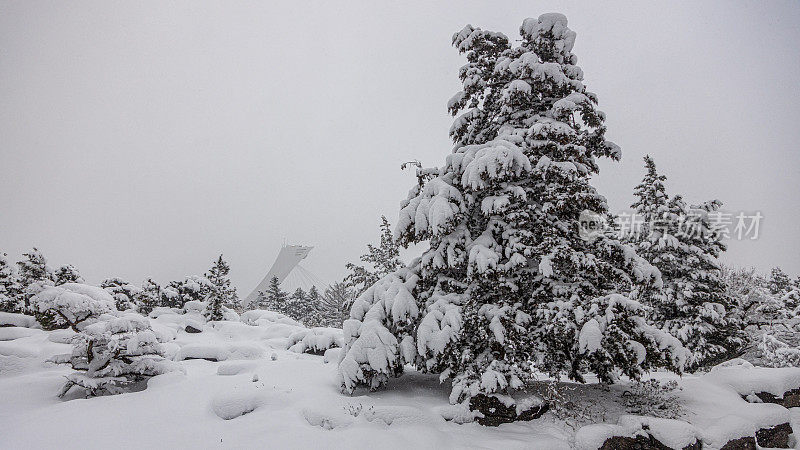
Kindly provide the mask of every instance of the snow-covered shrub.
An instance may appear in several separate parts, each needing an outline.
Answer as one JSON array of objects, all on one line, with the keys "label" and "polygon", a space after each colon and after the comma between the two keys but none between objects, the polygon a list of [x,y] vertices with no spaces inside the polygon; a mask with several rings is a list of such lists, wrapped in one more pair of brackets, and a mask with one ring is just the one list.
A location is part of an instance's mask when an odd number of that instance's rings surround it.
[{"label": "snow-covered shrub", "polygon": [[765,333],[761,337],[761,341],[757,347],[761,353],[761,358],[760,363],[768,367],[800,367],[800,348],[794,347],[782,341],[773,335]]},{"label": "snow-covered shrub", "polygon": [[753,269],[738,269],[725,267],[723,271],[726,288],[729,296],[736,300],[737,304],[735,311],[744,324],[748,341],[742,357],[759,365],[773,365],[771,348],[777,348],[773,340],[791,347],[796,347],[800,338],[800,318],[795,311],[788,307],[784,297],[786,293],[777,290],[782,284],[781,270],[773,270],[772,279],[768,279],[758,273]]},{"label": "snow-covered shrub", "polygon": [[120,278],[108,278],[101,282],[100,287],[109,292],[115,300],[117,310],[122,311],[132,309],[136,309],[136,300],[137,296],[141,291],[142,289],[125,281]]},{"label": "snow-covered shrub", "polygon": [[418,304],[411,293],[418,280],[417,274],[408,269],[402,269],[383,278],[365,291],[355,302],[351,310],[351,318],[344,322],[343,331],[346,342],[340,363],[338,380],[345,391],[352,392],[359,384],[375,389],[385,384],[391,376],[397,376],[402,373],[404,364],[414,362],[416,355],[415,344],[413,336],[416,320],[419,316]]},{"label": "snow-covered shrub", "polygon": [[605,421],[605,409],[595,396],[588,395],[584,392],[578,392],[576,388],[553,380],[534,384],[533,390],[549,407],[549,413],[574,430],[585,424]]},{"label": "snow-covered shrub", "polygon": [[17,272],[15,292],[20,311],[27,314],[31,314],[30,302],[30,298],[42,290],[44,286],[53,285],[53,273],[51,268],[47,265],[47,261],[41,251],[34,247],[31,251],[22,254],[23,259],[17,262]]},{"label": "snow-covered shrub", "polygon": [[3,253],[0,253],[0,312],[5,312],[12,313],[19,312],[21,308],[16,297],[17,285],[17,281],[12,267],[7,260],[7,254]]},{"label": "snow-covered shrub", "polygon": [[31,298],[30,303],[37,319],[45,329],[49,329],[70,327],[76,332],[80,331],[79,326],[90,320],[98,318],[102,314],[115,311],[115,300],[107,291],[98,287],[76,283],[68,283],[58,286],[47,286],[40,292]]},{"label": "snow-covered shrub", "polygon": [[287,344],[287,349],[297,353],[308,353],[323,354],[326,350],[337,347],[343,347],[343,340],[342,330],[334,328],[329,328],[317,327],[298,331],[290,335]]},{"label": "snow-covered shrub", "polygon": [[67,283],[84,283],[84,279],[73,265],[69,264],[62,266],[54,272],[53,276],[53,280],[55,285],[61,285]]},{"label": "snow-covered shrub", "polygon": [[58,396],[63,397],[74,385],[84,388],[87,395],[92,396],[106,393],[113,394],[122,392],[126,386],[153,376],[176,370],[177,366],[163,357],[163,350],[147,318],[135,313],[127,313],[119,317],[87,325],[81,333],[74,338],[72,352],[69,362],[77,372],[67,375],[67,381]]},{"label": "snow-covered shrub", "polygon": [[677,393],[680,389],[676,380],[671,380],[664,382],[654,379],[644,381],[636,381],[623,394],[624,403],[628,413],[670,419],[677,419],[685,414],[679,400]]},{"label": "snow-covered shrub", "polygon": [[626,296],[638,285],[660,285],[660,272],[612,234],[581,235],[581,216],[585,211],[608,216],[607,200],[590,185],[590,177],[598,172],[597,157],[620,158],[620,148],[605,139],[604,114],[596,109],[597,97],[582,84],[583,74],[572,51],[575,37],[562,14],[545,14],[536,19],[526,19],[520,28],[521,43],[514,47],[506,35],[468,26],[453,36],[453,43],[468,61],[459,74],[464,89],[451,99],[447,109],[456,117],[449,133],[456,145],[438,170],[424,170],[402,205],[395,235],[400,245],[430,244],[419,259],[377,281],[355,301],[343,329],[346,341],[339,368],[339,380],[344,391],[351,392],[359,385],[375,388],[402,372],[405,363],[452,381],[451,403],[477,395],[506,394],[529,383],[537,371],[583,381],[583,374],[592,371],[608,383],[621,374],[636,378],[648,369],[662,366],[680,372],[687,354],[678,340],[649,324],[645,307]]},{"label": "snow-covered shrub", "polygon": [[152,312],[154,308],[160,306],[162,295],[162,290],[159,284],[150,278],[149,278],[144,281],[140,290],[135,293],[134,300],[137,306],[138,312],[144,315],[148,315]]}]

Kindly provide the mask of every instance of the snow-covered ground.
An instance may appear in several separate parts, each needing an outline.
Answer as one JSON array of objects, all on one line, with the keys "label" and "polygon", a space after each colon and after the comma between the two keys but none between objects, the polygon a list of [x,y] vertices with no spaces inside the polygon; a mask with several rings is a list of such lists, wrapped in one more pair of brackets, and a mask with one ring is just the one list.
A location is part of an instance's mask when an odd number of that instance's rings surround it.
[{"label": "snow-covered ground", "polygon": [[[573,400],[600,424],[579,428],[586,423],[565,423],[552,411],[537,420],[487,427],[470,422],[471,416],[465,408],[448,404],[449,386],[439,385],[438,377],[411,372],[389,383],[388,389],[375,392],[356,391],[352,396],[341,394],[336,379],[338,349],[324,349],[341,343],[341,329],[306,329],[289,318],[273,313],[247,313],[238,321],[204,323],[199,313],[178,314],[163,311],[150,321],[166,348],[166,354],[186,370],[153,377],[133,392],[86,399],[77,387],[62,400],[56,396],[71,368],[46,361],[56,355],[70,352],[71,330],[47,331],[22,327],[0,327],[0,448],[135,448],[168,446],[182,448],[521,448],[589,448],[612,434],[634,434],[647,420],[627,414],[622,398],[625,384],[606,389],[596,385],[571,386]],[[775,404],[749,403],[741,397],[768,390],[777,395],[800,385],[800,369],[759,369],[735,364],[703,376],[683,376],[677,395],[685,410],[681,421],[650,419],[649,426],[666,443],[676,446],[702,439],[708,448],[720,447],[728,439],[755,433],[755,429],[800,419],[800,408],[789,410]],[[199,334],[183,331],[186,324],[203,329]],[[662,379],[678,379],[675,375],[655,374]],[[305,349],[319,354],[297,353]]]}]

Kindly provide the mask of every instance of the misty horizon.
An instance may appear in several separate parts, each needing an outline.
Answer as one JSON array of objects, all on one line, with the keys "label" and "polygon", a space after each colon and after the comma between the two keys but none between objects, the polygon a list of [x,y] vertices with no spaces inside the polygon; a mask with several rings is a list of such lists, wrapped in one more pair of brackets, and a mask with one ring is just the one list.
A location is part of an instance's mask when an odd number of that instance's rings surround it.
[{"label": "misty horizon", "polygon": [[460,88],[457,75],[464,58],[450,45],[451,35],[468,23],[516,37],[520,18],[557,10],[566,14],[577,35],[575,47],[589,90],[596,93],[607,117],[608,137],[622,148],[622,161],[600,161],[601,171],[593,183],[608,200],[613,213],[629,209],[634,187],[644,175],[642,156],[649,153],[667,177],[668,194],[682,193],[690,204],[718,198],[726,211],[764,214],[758,240],[731,240],[722,262],[765,272],[777,265],[793,275],[800,273],[800,236],[797,232],[800,157],[793,144],[798,140],[800,60],[795,43],[800,39],[800,10],[790,2],[688,4],[688,9],[675,6],[507,3],[503,9],[475,3],[457,7],[423,4],[411,9],[400,5],[220,5],[191,3],[88,3],[85,9],[41,2],[0,2],[0,122],[2,177],[0,248],[13,261],[36,245],[54,267],[73,263],[91,284],[112,276],[138,283],[149,276],[161,283],[205,272],[217,256],[224,253],[240,295],[246,295],[262,278],[284,243],[315,246],[303,265],[328,283],[342,279],[346,263],[355,261],[377,237],[381,214],[396,224],[400,202],[416,181],[412,170],[400,171],[401,162],[417,159],[426,167],[440,167],[452,148],[446,102]]}]

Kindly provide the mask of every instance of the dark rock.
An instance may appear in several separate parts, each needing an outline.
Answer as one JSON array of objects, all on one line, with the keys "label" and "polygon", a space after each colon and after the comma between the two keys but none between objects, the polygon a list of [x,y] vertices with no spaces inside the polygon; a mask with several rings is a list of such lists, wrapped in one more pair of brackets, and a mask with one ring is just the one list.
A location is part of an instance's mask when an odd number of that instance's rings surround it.
[{"label": "dark rock", "polygon": [[789,435],[793,432],[790,423],[783,423],[770,428],[765,428],[761,429],[756,432],[756,440],[759,446],[767,448],[789,448]]},{"label": "dark rock", "polygon": [[186,360],[204,360],[212,362],[218,362],[217,358],[211,357],[187,357],[183,359]]},{"label": "dark rock", "polygon": [[188,333],[200,333],[203,331],[190,325],[188,325],[185,327],[185,331]]},{"label": "dark rock", "polygon": [[779,398],[768,392],[760,392],[755,394],[762,402],[778,404],[787,408],[800,407],[800,388],[785,392],[781,398]]},{"label": "dark rock", "polygon": [[475,419],[479,424],[487,426],[497,426],[504,423],[508,423],[518,421],[529,421],[540,417],[549,409],[549,405],[543,402],[517,414],[516,405],[506,406],[496,397],[481,394],[470,399],[470,410],[474,411],[478,411],[484,416]]},{"label": "dark rock", "polygon": [[722,446],[720,450],[757,450],[755,438],[751,436],[747,436],[729,441],[723,446]]},{"label": "dark rock", "polygon": [[634,437],[615,436],[608,438],[598,450],[672,450],[651,436],[638,435]]},{"label": "dark rock", "polygon": [[[634,437],[615,436],[608,438],[598,450],[673,450],[659,441],[649,434],[646,436],[642,435],[638,435]],[[703,444],[699,441],[692,443],[681,450],[700,450]]]}]

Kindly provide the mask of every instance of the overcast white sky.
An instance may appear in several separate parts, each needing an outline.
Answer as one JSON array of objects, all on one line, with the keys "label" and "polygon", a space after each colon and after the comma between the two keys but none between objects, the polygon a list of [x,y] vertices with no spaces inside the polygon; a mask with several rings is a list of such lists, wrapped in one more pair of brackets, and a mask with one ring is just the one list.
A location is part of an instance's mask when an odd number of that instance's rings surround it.
[{"label": "overcast white sky", "polygon": [[147,275],[163,282],[204,271],[221,251],[231,263],[233,281],[245,296],[264,275],[284,240],[316,246],[304,266],[328,282],[345,275],[344,264],[362,253],[367,242],[376,240],[380,214],[395,222],[399,204],[415,181],[413,173],[399,171],[401,162],[415,158],[427,165],[441,165],[451,149],[446,101],[460,88],[456,73],[465,60],[450,46],[451,35],[467,23],[517,36],[522,19],[553,11],[565,13],[578,36],[575,48],[590,90],[596,93],[607,116],[608,136],[623,148],[623,162],[604,164],[595,184],[616,211],[628,207],[643,172],[641,157],[649,152],[668,179],[668,188],[694,202],[719,197],[730,211],[761,211],[764,216],[758,241],[731,242],[725,261],[765,270],[777,264],[796,276],[800,271],[800,87],[800,3],[793,1],[745,2],[519,2],[183,2],[52,2],[0,0],[0,249],[16,260],[24,250],[37,245],[54,266],[71,262],[93,283],[113,275],[139,283]]}]

